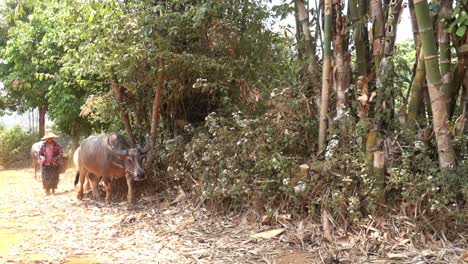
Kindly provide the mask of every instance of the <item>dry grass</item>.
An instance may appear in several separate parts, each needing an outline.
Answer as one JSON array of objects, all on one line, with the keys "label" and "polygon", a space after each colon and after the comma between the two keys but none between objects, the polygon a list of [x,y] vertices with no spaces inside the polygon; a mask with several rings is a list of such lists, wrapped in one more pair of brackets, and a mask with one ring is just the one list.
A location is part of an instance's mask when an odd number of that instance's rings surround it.
[{"label": "dry grass", "polygon": [[[32,179],[32,171],[0,171],[0,208],[1,212],[0,237],[3,230],[14,231],[15,237],[0,252],[0,263],[95,263],[373,263],[464,263],[468,262],[467,243],[467,230],[451,241],[442,237],[438,239],[427,234],[419,234],[417,225],[404,215],[383,220],[369,218],[355,224],[355,228],[346,230],[331,222],[334,237],[332,242],[323,242],[321,224],[305,221],[294,221],[284,216],[279,216],[267,226],[249,215],[217,215],[185,200],[175,204],[170,203],[175,197],[166,200],[156,196],[146,196],[140,199],[137,206],[129,209],[124,201],[110,206],[99,204],[87,198],[78,202],[72,189],[73,173],[66,174],[59,185],[58,195],[45,196],[41,188],[41,183]],[[282,227],[284,232],[270,239],[255,238],[251,234]]]}]

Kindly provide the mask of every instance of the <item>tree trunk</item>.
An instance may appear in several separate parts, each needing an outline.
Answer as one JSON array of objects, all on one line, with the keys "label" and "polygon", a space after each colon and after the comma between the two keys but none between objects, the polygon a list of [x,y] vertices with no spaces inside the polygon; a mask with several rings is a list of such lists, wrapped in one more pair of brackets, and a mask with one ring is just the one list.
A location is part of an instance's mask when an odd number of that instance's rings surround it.
[{"label": "tree trunk", "polygon": [[319,154],[323,153],[326,147],[327,121],[328,113],[329,95],[330,83],[331,61],[331,26],[332,4],[332,0],[325,0],[325,4],[324,35],[324,57],[323,61],[322,82],[321,102],[320,113],[319,129],[318,150]]},{"label": "tree trunk", "polygon": [[162,59],[160,59],[159,64],[159,74],[158,76],[156,89],[155,96],[153,100],[152,118],[151,127],[151,143],[153,147],[156,145],[157,128],[159,123],[159,118],[161,99],[161,94],[162,88],[164,84],[164,63]]},{"label": "tree trunk", "polygon": [[47,106],[40,106],[39,109],[39,137],[42,138],[44,136],[45,132],[45,121],[47,110]]},{"label": "tree trunk", "polygon": [[79,135],[78,126],[76,122],[75,121],[72,125],[71,130],[71,134],[70,132],[72,143],[72,150],[71,152],[73,156],[73,154],[78,147],[79,145]]},{"label": "tree trunk", "polygon": [[118,84],[117,80],[114,76],[114,80],[112,80],[112,85],[114,94],[118,100],[119,104],[119,109],[120,107],[119,114],[121,119],[124,124],[127,135],[131,145],[135,147],[135,142],[132,131],[130,123],[130,119],[128,114],[125,108],[125,101],[123,93],[124,92],[122,87]]},{"label": "tree trunk", "polygon": [[439,159],[440,168],[444,171],[453,169],[456,165],[455,156],[448,124],[447,98],[445,89],[441,89],[442,83],[442,77],[440,73],[437,54],[437,50],[428,4],[425,0],[414,0],[419,31],[421,36],[421,42],[424,56],[427,75],[427,79],[433,117],[433,124],[436,137]]}]

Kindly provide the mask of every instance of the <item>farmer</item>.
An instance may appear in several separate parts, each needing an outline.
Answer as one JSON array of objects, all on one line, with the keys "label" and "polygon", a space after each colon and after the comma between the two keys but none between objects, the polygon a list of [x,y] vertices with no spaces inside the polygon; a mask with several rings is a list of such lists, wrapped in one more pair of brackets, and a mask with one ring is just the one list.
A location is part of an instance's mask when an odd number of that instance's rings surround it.
[{"label": "farmer", "polygon": [[62,162],[63,150],[61,145],[57,143],[54,139],[59,137],[50,130],[46,131],[44,136],[41,140],[45,141],[42,145],[39,152],[39,161],[42,165],[41,173],[43,185],[46,195],[49,195],[50,193],[54,194],[58,184],[59,180],[59,168]]}]

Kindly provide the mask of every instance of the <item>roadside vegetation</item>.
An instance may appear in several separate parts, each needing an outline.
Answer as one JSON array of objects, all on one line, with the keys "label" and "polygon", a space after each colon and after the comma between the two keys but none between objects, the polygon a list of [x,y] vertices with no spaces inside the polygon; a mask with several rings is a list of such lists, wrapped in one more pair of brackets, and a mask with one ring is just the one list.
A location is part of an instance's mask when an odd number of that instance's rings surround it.
[{"label": "roadside vegetation", "polygon": [[[5,85],[5,95],[0,102],[1,108],[20,112],[38,108],[41,118],[38,134],[25,132],[18,128],[0,131],[0,165],[12,168],[28,158],[29,147],[44,131],[44,117],[46,112],[54,123],[54,129],[70,140],[70,153],[78,146],[80,139],[94,133],[117,130],[136,144],[150,133],[153,147],[146,161],[146,172],[153,176],[147,186],[137,185],[144,193],[186,194],[196,203],[216,211],[246,214],[271,225],[284,215],[294,219],[305,219],[321,224],[325,239],[333,240],[340,234],[378,219],[376,228],[385,229],[388,223],[396,223],[397,228],[387,230],[387,236],[399,237],[406,220],[414,225],[406,236],[418,242],[429,239],[466,240],[468,227],[468,114],[467,27],[466,0],[409,4],[413,20],[414,39],[395,45],[395,35],[403,2],[397,0],[386,6],[379,1],[348,1],[349,11],[343,10],[345,1],[325,2],[319,8],[311,1],[291,1],[272,7],[265,1],[109,1],[5,0],[0,10],[0,79]],[[288,29],[273,31],[269,22],[291,13],[297,16],[297,32]],[[420,28],[437,25],[427,34]],[[369,23],[373,23],[373,31],[367,32]]]}]

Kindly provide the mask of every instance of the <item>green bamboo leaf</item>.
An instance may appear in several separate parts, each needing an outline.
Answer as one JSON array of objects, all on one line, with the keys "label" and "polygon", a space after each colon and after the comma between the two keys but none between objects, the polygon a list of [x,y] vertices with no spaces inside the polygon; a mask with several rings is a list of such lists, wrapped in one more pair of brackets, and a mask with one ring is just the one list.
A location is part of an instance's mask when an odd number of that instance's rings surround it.
[{"label": "green bamboo leaf", "polygon": [[465,35],[466,30],[466,26],[464,25],[463,25],[457,29],[456,34],[457,36],[462,37]]},{"label": "green bamboo leaf", "polygon": [[450,33],[452,32],[456,24],[455,23],[451,23],[449,27],[448,27],[446,31]]},{"label": "green bamboo leaf", "polygon": [[466,14],[463,10],[463,13],[462,11],[460,15],[459,13],[456,17],[456,19],[454,23],[458,24],[458,25],[462,24],[462,23],[466,18]]}]

